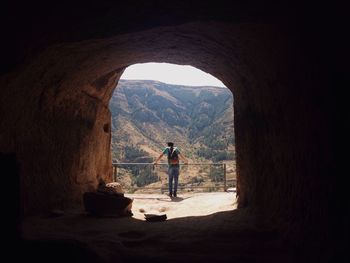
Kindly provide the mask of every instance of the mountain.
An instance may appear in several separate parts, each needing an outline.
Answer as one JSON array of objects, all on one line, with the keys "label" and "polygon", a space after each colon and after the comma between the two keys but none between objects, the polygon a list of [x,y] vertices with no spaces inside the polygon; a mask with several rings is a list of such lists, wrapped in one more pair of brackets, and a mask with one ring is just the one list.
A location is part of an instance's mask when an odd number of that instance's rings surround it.
[{"label": "mountain", "polygon": [[194,161],[213,161],[234,160],[233,105],[233,95],[227,88],[203,86],[198,87],[166,84],[161,82],[148,80],[120,80],[110,101],[109,107],[112,114],[112,155],[114,161],[125,162],[152,162],[160,153],[167,141],[173,141],[183,152],[185,156]]}]

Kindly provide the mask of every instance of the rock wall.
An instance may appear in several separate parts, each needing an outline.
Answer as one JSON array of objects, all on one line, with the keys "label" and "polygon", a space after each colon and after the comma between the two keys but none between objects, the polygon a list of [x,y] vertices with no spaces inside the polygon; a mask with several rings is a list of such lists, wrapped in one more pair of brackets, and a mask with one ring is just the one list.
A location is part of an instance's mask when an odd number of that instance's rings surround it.
[{"label": "rock wall", "polygon": [[[76,86],[84,86],[79,79],[69,74],[74,64],[70,64],[59,56],[63,54],[53,54],[48,51],[21,74],[17,74],[13,78],[12,87],[4,92],[1,100],[2,112],[8,112],[2,119],[2,129],[1,144],[3,152],[15,152],[21,167],[21,197],[24,213],[31,210],[38,211],[58,207],[66,207],[69,202],[81,200],[82,192],[95,188],[100,177],[106,179],[111,179],[111,172],[109,166],[111,162],[110,150],[110,115],[107,104],[103,103],[97,92],[91,94],[84,90],[76,89]],[[99,90],[95,86],[91,85],[90,89]],[[12,80],[5,80],[8,84]],[[109,82],[104,85],[111,85]]]}]

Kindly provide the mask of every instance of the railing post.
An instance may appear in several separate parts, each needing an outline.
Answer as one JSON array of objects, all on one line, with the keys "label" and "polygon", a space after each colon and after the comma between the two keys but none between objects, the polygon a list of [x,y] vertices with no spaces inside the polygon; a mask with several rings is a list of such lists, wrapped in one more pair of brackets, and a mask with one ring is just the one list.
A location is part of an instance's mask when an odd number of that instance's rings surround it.
[{"label": "railing post", "polygon": [[224,191],[226,192],[227,191],[226,178],[226,163],[223,164],[224,170]]},{"label": "railing post", "polygon": [[212,164],[209,164],[209,177],[211,180],[212,176],[211,178],[212,172]]},{"label": "railing post", "polygon": [[114,182],[118,181],[116,180],[117,178],[117,165],[115,165],[114,168]]}]

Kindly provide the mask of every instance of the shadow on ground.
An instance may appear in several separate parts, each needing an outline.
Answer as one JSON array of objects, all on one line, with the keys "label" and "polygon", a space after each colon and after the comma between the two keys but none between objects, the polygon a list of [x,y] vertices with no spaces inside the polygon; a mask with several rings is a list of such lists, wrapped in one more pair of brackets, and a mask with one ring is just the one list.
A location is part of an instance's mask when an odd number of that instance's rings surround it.
[{"label": "shadow on ground", "polygon": [[22,225],[22,251],[26,253],[26,258],[38,262],[45,262],[49,259],[54,262],[61,262],[65,260],[75,260],[79,262],[132,262],[136,261],[149,262],[293,262],[293,251],[288,244],[278,233],[271,228],[262,226],[247,210],[236,210],[225,212],[221,212],[206,216],[177,218],[161,222],[147,222],[128,217],[120,218],[103,218],[91,217],[81,210],[76,210],[58,218],[40,217],[33,217],[25,219]]}]

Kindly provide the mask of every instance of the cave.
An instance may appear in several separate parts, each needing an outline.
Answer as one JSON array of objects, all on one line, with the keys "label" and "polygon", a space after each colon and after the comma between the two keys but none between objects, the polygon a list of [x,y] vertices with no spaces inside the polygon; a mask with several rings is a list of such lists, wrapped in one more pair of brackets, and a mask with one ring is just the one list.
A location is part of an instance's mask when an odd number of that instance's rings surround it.
[{"label": "cave", "polygon": [[[320,14],[312,12],[313,6],[282,3],[250,1],[230,3],[229,1],[205,2],[195,0],[183,2],[135,1],[75,4],[63,2],[49,3],[26,3],[19,8],[9,3],[1,23],[7,36],[2,45],[3,64],[0,70],[1,95],[0,146],[1,158],[10,171],[6,179],[17,186],[18,198],[13,210],[19,221],[30,215],[34,215],[57,208],[63,209],[82,203],[82,194],[97,187],[99,179],[111,180],[112,176],[110,145],[111,141],[110,128],[111,117],[108,107],[109,100],[125,68],[135,63],[162,62],[194,66],[220,79],[235,95],[234,113],[238,190],[238,212],[256,219],[255,233],[267,226],[273,226],[274,231],[283,237],[290,252],[290,262],[327,262],[338,259],[344,245],[336,234],[336,226],[344,230],[345,214],[339,217],[338,208],[337,176],[335,166],[335,88],[331,76],[340,66],[337,57],[326,52],[333,43],[323,38],[325,31]],[[250,239],[259,240],[259,236],[250,233]],[[230,246],[230,237],[226,237],[226,244]],[[245,258],[243,262],[252,262]],[[85,253],[83,248],[78,253]]]}]

